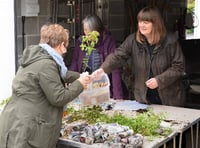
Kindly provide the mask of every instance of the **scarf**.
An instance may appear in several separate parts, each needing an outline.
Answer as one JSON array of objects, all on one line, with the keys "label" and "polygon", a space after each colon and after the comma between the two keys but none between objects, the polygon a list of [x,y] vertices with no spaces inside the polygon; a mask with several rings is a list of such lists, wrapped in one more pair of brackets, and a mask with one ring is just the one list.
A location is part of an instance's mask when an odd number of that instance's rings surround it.
[{"label": "scarf", "polygon": [[41,47],[48,52],[48,54],[52,56],[52,57],[61,68],[60,74],[63,79],[67,78],[66,77],[67,70],[68,70],[66,66],[65,65],[64,60],[63,62],[63,57],[56,52],[55,49],[54,49],[50,46],[47,44],[39,44],[40,48]]}]

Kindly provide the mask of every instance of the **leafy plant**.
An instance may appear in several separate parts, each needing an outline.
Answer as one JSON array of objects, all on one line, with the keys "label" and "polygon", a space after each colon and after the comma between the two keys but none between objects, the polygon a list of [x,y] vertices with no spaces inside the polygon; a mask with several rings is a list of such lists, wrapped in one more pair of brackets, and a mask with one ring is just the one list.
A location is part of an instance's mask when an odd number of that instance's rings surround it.
[{"label": "leafy plant", "polygon": [[68,121],[71,122],[79,120],[85,120],[87,122],[92,124],[97,122],[101,122],[102,120],[105,121],[108,119],[107,115],[106,115],[102,113],[101,114],[102,108],[98,106],[96,106],[94,104],[94,106],[86,108],[82,108],[81,110],[74,110],[70,108],[68,111],[68,112],[71,116],[70,120]]},{"label": "leafy plant", "polygon": [[0,102],[0,106],[4,106],[9,102],[10,98],[9,96],[8,98],[4,99]]},{"label": "leafy plant", "polygon": [[164,136],[168,135],[173,131],[169,128],[161,129],[160,127],[161,121],[162,121],[166,118],[164,114],[163,113],[157,114],[156,114],[151,110],[150,109],[145,112],[137,114],[136,117],[132,117],[124,116],[123,114],[119,113],[114,113],[114,115],[113,116],[109,116],[101,112],[102,111],[101,107],[97,106],[93,106],[93,107],[84,108],[80,110],[76,111],[74,110],[70,110],[69,113],[71,115],[71,119],[70,122],[76,121],[79,120],[83,120],[91,124],[99,122],[112,123],[118,123],[118,124],[127,126],[132,129],[133,129],[135,133],[139,133],[143,135],[152,137],[157,136],[164,135]]},{"label": "leafy plant", "polygon": [[98,31],[93,31],[88,34],[89,35],[82,36],[82,41],[80,46],[82,51],[85,51],[86,53],[86,55],[83,60],[84,68],[84,70],[85,72],[88,66],[88,63],[89,57],[93,50],[97,50],[95,48],[96,42],[97,44],[99,37],[98,39],[99,35],[100,35]]},{"label": "leafy plant", "polygon": [[6,98],[0,101],[0,114],[1,112],[8,103],[10,101],[10,97],[9,97],[7,98]]}]

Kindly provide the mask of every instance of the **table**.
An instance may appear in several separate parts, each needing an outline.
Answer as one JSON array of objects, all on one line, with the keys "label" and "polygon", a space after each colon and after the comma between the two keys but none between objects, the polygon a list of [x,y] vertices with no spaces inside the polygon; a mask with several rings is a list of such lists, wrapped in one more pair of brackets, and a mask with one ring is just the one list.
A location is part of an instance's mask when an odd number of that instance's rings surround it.
[{"label": "table", "polygon": [[[101,144],[97,144],[89,145],[82,143],[77,142],[70,140],[62,138],[60,138],[58,142],[58,148],[71,148],[73,147],[78,148],[76,147],[81,148],[106,148],[105,145]],[[162,146],[164,146],[167,142],[171,140],[174,141],[176,136],[178,135],[176,134],[178,133],[174,132],[169,135],[169,136],[161,138],[155,138],[154,141],[149,141],[146,139],[143,144],[143,148],[156,148]]]},{"label": "table", "polygon": [[[200,139],[199,133],[200,114],[200,110],[194,109],[185,108],[168,106],[162,105],[151,105],[148,107],[152,108],[155,113],[159,113],[162,112],[166,113],[167,117],[166,118],[167,121],[173,121],[177,123],[172,126],[173,131],[170,135],[166,137],[156,138],[152,141],[148,141],[145,136],[145,139],[143,144],[143,148],[156,148],[161,147],[166,148],[171,147],[175,148],[177,147],[182,148],[183,144],[184,141],[184,146],[187,148],[198,148],[200,147],[199,143]],[[105,148],[105,146],[100,145],[102,144],[97,144],[89,145],[72,141],[67,139],[60,138],[58,142],[58,148],[78,147],[85,148],[101,148],[101,147]],[[187,141],[182,140],[186,137]]]},{"label": "table", "polygon": [[[182,148],[182,141],[183,135],[189,138],[185,144],[186,144],[185,147],[192,148],[198,148],[200,147],[199,140],[200,142],[200,137],[199,135],[200,131],[199,127],[200,119],[200,110],[194,109],[185,108],[168,106],[160,105],[151,105],[151,108],[157,113],[161,112],[165,112],[168,114],[167,119],[168,120],[177,121],[175,122],[180,123],[172,127],[174,131],[178,133],[176,136],[178,136],[179,140],[178,142],[179,148]],[[189,131],[190,129],[190,133],[188,133]]]}]

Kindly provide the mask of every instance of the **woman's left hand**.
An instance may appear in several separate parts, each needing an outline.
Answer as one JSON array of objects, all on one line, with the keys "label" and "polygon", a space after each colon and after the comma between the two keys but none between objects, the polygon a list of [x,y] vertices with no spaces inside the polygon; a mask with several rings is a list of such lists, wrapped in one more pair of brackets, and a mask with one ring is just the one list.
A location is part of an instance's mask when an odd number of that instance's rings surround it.
[{"label": "woman's left hand", "polygon": [[145,82],[145,83],[148,88],[153,89],[157,88],[158,86],[158,84],[156,78],[152,78],[148,80]]}]

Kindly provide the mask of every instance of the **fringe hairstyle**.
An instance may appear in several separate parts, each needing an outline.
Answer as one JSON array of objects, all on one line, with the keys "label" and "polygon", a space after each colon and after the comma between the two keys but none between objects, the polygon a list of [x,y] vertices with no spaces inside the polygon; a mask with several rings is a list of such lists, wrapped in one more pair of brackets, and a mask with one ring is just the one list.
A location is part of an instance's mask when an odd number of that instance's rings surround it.
[{"label": "fringe hairstyle", "polygon": [[[165,37],[167,31],[166,30],[166,26],[165,28],[164,22],[159,11],[157,7],[151,6],[147,6],[149,7],[146,7],[141,10],[140,11],[137,16],[138,23],[140,21],[147,21],[152,22],[153,26],[152,31],[152,43],[150,44],[156,44]],[[140,43],[142,43],[145,39],[145,38],[138,29],[136,33],[136,40]]]}]

